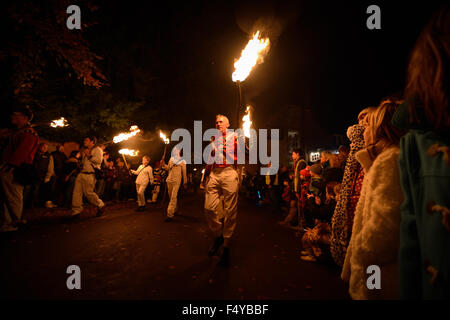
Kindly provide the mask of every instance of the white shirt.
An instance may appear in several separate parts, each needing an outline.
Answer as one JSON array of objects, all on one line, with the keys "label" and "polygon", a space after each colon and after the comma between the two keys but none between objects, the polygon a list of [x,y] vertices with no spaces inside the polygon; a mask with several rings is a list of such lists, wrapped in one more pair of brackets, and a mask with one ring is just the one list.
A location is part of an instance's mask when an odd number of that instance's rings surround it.
[{"label": "white shirt", "polygon": [[136,175],[138,176],[135,182],[140,185],[148,185],[149,181],[152,185],[154,180],[152,167],[149,165],[145,166],[141,164],[138,168],[137,170],[131,170],[131,173]]},{"label": "white shirt", "polygon": [[186,182],[187,184],[186,165],[186,161],[179,158],[177,158],[171,157],[168,164],[163,166],[164,169],[168,170],[169,173],[167,178],[166,181],[170,182],[174,182],[181,183],[182,178],[185,184]]}]

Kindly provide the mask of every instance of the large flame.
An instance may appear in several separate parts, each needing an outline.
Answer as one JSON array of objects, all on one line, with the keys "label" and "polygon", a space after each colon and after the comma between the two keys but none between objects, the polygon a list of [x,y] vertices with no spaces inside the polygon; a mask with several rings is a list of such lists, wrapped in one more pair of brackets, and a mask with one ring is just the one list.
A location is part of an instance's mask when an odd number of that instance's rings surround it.
[{"label": "large flame", "polygon": [[263,62],[265,56],[268,52],[270,43],[269,38],[259,39],[259,31],[257,31],[249,41],[243,51],[242,51],[240,59],[234,63],[235,70],[232,75],[232,79],[234,82],[239,81],[244,81],[248,76],[255,65]]},{"label": "large flame", "polygon": [[57,120],[53,120],[50,125],[55,128],[58,127],[64,127],[68,126],[67,121],[64,117],[61,117],[61,118]]},{"label": "large flame", "polygon": [[121,133],[113,138],[113,142],[116,143],[118,143],[127,140],[132,137],[138,134],[138,133],[142,131],[136,126],[132,126],[131,128],[130,126],[130,131],[127,133]]},{"label": "large flame", "polygon": [[250,106],[247,106],[246,110],[246,114],[244,115],[242,119],[243,121],[243,128],[245,137],[250,138],[250,130],[252,122],[251,120],[250,113]]},{"label": "large flame", "polygon": [[165,134],[161,131],[160,132],[160,138],[163,139],[163,140],[165,144],[169,144],[170,142],[169,138],[167,138]]},{"label": "large flame", "polygon": [[137,156],[139,152],[139,151],[127,149],[122,149],[118,151],[120,152],[119,153],[124,155],[133,156]]}]

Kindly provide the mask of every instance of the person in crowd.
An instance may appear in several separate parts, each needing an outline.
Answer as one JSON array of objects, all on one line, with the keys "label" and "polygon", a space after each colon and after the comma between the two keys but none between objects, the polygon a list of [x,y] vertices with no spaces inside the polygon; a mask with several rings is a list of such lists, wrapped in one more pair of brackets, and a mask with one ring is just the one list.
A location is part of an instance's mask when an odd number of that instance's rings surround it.
[{"label": "person in crowd", "polygon": [[149,184],[152,185],[154,180],[152,167],[150,165],[150,158],[148,155],[144,155],[142,159],[142,163],[137,170],[131,170],[131,173],[137,176],[135,183],[136,183],[136,189],[138,201],[138,207],[136,211],[145,211],[145,192]]},{"label": "person in crowd", "polygon": [[63,191],[64,189],[64,194],[63,207],[70,209],[72,204],[72,198],[75,181],[80,169],[79,161],[81,157],[79,150],[73,150],[70,154],[68,159],[65,162],[63,169],[63,176],[64,186]]},{"label": "person in crowd", "polygon": [[117,157],[116,161],[115,172],[115,179],[113,189],[115,192],[114,200],[119,201],[123,199],[128,199],[131,195],[130,189],[129,187],[132,182],[131,178],[131,174],[123,159]]},{"label": "person in crowd", "polygon": [[330,165],[329,161],[330,157],[332,154],[330,151],[324,150],[326,151],[322,151],[320,157],[320,163],[322,166],[323,170],[326,170],[329,166]]},{"label": "person in crowd", "polygon": [[54,163],[53,159],[48,151],[49,147],[47,143],[40,143],[33,161],[33,168],[31,182],[24,187],[24,204],[26,208],[42,207],[42,200],[44,200],[46,208],[53,208],[55,206],[50,199],[51,195],[51,179],[54,175]]},{"label": "person in crowd", "polygon": [[[358,202],[364,177],[364,171],[355,157],[356,152],[364,148],[364,126],[359,124],[350,126],[347,130],[347,138],[351,141],[350,150],[343,177],[340,194],[332,220],[332,229],[331,244],[330,248],[333,259],[338,266],[342,267],[345,257],[346,251],[350,241],[353,224],[354,213]],[[363,110],[362,112],[365,116],[368,113]]]},{"label": "person in crowd", "polygon": [[448,65],[450,58],[450,10],[448,4],[434,15],[419,37],[412,51],[408,66],[405,93],[405,103],[401,105],[394,116],[393,125],[410,131],[401,138],[399,162],[401,184],[405,199],[401,207],[399,263],[400,284],[399,293],[401,299],[450,299],[450,199],[449,195],[450,185],[450,124],[449,91],[450,72]]},{"label": "person in crowd", "polygon": [[[279,176],[278,171],[275,175],[271,175],[267,174],[266,177],[266,182],[265,180],[268,196],[268,197],[272,206],[272,211],[275,213],[279,213],[280,209],[280,200],[281,192],[280,194]],[[272,163],[268,163],[268,168],[270,168]]]},{"label": "person in crowd", "polygon": [[52,182],[51,189],[53,203],[58,206],[62,206],[63,202],[63,198],[64,194],[63,195],[64,179],[63,170],[65,162],[66,162],[67,158],[66,154],[64,152],[64,145],[56,145],[56,150],[51,153],[51,157],[53,161],[54,166],[54,171],[55,175],[51,182]]},{"label": "person in crowd", "polygon": [[282,201],[281,210],[284,211],[288,212],[290,205],[291,187],[289,181],[289,179],[285,179],[284,181],[283,179],[283,188],[282,197],[281,195]]},{"label": "person in crowd", "polygon": [[172,152],[172,156],[169,161],[167,165],[164,164],[164,160],[161,160],[163,168],[168,171],[168,176],[166,180],[168,193],[170,199],[169,204],[167,210],[167,216],[164,222],[169,222],[173,220],[175,213],[177,210],[177,203],[178,191],[181,185],[182,181],[185,191],[187,187],[186,161],[182,157],[181,149],[174,148]]},{"label": "person in crowd", "polygon": [[[291,201],[288,215],[285,218],[285,219],[277,223],[283,226],[290,226],[292,222],[298,213],[298,221],[303,222],[302,214],[299,209],[299,201],[301,190],[301,186],[300,171],[306,168],[307,164],[305,160],[301,158],[302,151],[299,149],[295,149],[292,153],[292,158],[294,162],[292,176],[293,181],[291,185],[292,187],[290,201]],[[299,226],[300,230],[303,227]]]},{"label": "person in crowd", "polygon": [[[400,184],[398,162],[399,152],[399,141],[404,132],[391,124],[392,117],[399,105],[399,101],[392,99],[382,101],[376,110],[368,113],[364,121],[365,127],[364,134],[365,148],[356,153],[355,157],[364,169],[365,174],[360,197],[356,209],[351,239],[346,254],[341,276],[344,280],[349,281],[349,293],[353,299],[398,299],[398,256],[400,229],[400,206],[403,200],[403,196]],[[377,265],[380,269],[381,289],[370,291],[366,284],[367,276],[367,268],[372,265]]]},{"label": "person in crowd", "polygon": [[104,199],[107,201],[111,201],[113,197],[113,188],[116,177],[116,172],[114,164],[114,161],[110,159],[109,158],[107,162],[106,160],[105,176],[105,180]]},{"label": "person in crowd", "polygon": [[319,197],[324,195],[325,187],[326,184],[322,176],[323,168],[321,164],[315,164],[310,167],[311,181],[309,185],[308,193],[309,193],[308,197],[315,196],[319,196]]},{"label": "person in crowd", "polygon": [[8,232],[17,230],[22,221],[23,205],[23,191],[24,185],[28,183],[34,156],[38,148],[39,140],[38,134],[31,126],[30,122],[33,118],[33,114],[28,106],[17,106],[14,110],[11,116],[11,122],[15,128],[8,136],[1,158],[0,171],[0,190],[3,195],[1,198],[3,209],[2,211],[0,232]]},{"label": "person in crowd", "polygon": [[338,152],[339,161],[341,165],[342,172],[344,172],[346,164],[346,162],[350,152],[350,147],[348,144],[344,144],[344,145],[339,146],[338,150],[339,154]]},{"label": "person in crowd", "polygon": [[102,173],[100,177],[96,180],[95,193],[101,198],[103,198],[106,185],[107,161],[108,162],[110,156],[109,152],[105,150],[105,145],[100,145],[101,150],[102,148],[103,154],[103,160],[101,164],[101,169]]},{"label": "person in crowd", "polygon": [[340,192],[340,183],[336,182],[329,182],[326,186],[326,197],[324,202],[321,197],[316,196],[308,200],[307,211],[314,220],[314,228],[307,228],[305,233],[302,238],[302,244],[301,259],[305,261],[331,261],[330,249],[331,227],[331,218],[335,209],[336,201],[338,201]]},{"label": "person in crowd", "polygon": [[81,152],[81,170],[76,179],[75,182],[72,199],[72,217],[78,217],[83,210],[83,196],[90,203],[95,206],[97,209],[96,217],[101,216],[104,212],[104,208],[105,206],[103,202],[94,191],[96,179],[96,169],[101,171],[100,167],[103,160],[103,151],[96,144],[97,139],[93,136],[86,136],[83,142],[84,148]]},{"label": "person in crowd", "polygon": [[336,154],[331,154],[328,159],[329,165],[326,169],[323,170],[323,176],[325,183],[332,182],[332,181],[341,183],[343,176],[343,172],[340,157]]},{"label": "person in crowd", "polygon": [[155,168],[153,172],[154,178],[154,186],[152,192],[152,197],[153,198],[149,199],[149,202],[153,203],[157,203],[158,197],[167,175],[167,171],[163,168],[162,168],[160,160],[155,163]]},{"label": "person in crowd", "polygon": [[289,171],[287,167],[288,166],[282,165],[279,170],[279,181],[289,180]]}]

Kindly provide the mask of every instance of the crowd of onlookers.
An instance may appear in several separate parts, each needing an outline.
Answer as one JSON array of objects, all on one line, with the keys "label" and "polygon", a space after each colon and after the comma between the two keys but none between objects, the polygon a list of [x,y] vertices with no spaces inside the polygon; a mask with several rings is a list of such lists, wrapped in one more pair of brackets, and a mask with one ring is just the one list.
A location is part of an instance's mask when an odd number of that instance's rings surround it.
[{"label": "crowd of onlookers", "polygon": [[382,100],[378,106],[363,109],[347,131],[350,147],[341,147],[338,155],[322,152],[320,163],[309,164],[301,158],[302,152],[296,149],[292,154],[293,165],[289,173],[282,167],[277,175],[250,179],[250,185],[256,190],[259,198],[268,199],[276,212],[281,207],[287,214],[280,224],[286,226],[297,225],[302,245],[301,258],[306,261],[329,261],[342,268],[341,278],[349,283],[349,291],[352,299],[407,299],[450,299],[450,153],[449,70],[448,66],[450,53],[450,15],[448,6],[436,15],[421,34],[411,54],[407,72],[406,88],[402,97],[390,97]]}]

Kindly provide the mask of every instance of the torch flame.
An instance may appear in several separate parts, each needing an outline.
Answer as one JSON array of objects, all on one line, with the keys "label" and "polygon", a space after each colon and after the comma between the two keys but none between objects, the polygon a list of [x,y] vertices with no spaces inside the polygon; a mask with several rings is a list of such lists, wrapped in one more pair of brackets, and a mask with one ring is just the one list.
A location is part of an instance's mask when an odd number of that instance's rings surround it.
[{"label": "torch flame", "polygon": [[122,149],[118,151],[120,152],[119,153],[124,155],[133,156],[137,156],[139,152],[139,151],[127,149]]},{"label": "torch flame", "polygon": [[160,138],[162,138],[165,144],[169,144],[170,142],[169,138],[167,138],[165,134],[161,131],[160,132]]},{"label": "torch flame", "polygon": [[132,137],[138,134],[138,133],[142,131],[136,126],[132,126],[131,128],[130,126],[130,132],[128,133],[121,133],[113,138],[113,142],[116,143],[118,143],[127,140]]},{"label": "torch flame", "polygon": [[54,128],[59,127],[64,127],[68,126],[67,121],[64,117],[61,117],[61,118],[57,120],[53,120],[50,125]]},{"label": "torch flame", "polygon": [[250,106],[247,106],[246,110],[246,114],[244,115],[242,119],[243,121],[243,128],[245,137],[250,138],[250,130],[252,122],[250,116]]},{"label": "torch flame", "polygon": [[269,38],[259,39],[259,31],[257,31],[249,41],[243,51],[242,51],[240,59],[234,63],[235,70],[232,75],[232,79],[234,82],[239,81],[244,81],[248,76],[255,65],[263,62],[264,56],[268,53],[270,41]]}]

